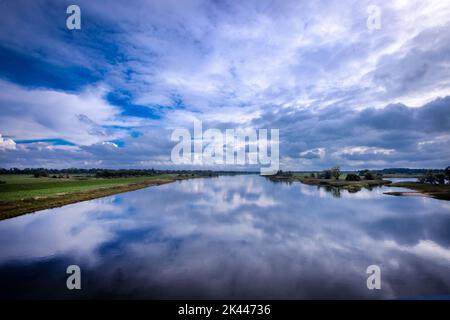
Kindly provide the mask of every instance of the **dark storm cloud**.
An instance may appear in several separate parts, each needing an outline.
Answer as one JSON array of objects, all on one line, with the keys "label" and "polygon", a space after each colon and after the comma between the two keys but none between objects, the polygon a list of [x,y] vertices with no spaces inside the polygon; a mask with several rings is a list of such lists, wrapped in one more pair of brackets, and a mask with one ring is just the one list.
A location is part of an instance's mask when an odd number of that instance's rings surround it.
[{"label": "dark storm cloud", "polygon": [[[320,165],[324,167],[337,164],[361,167],[368,163],[368,167],[384,167],[399,164],[403,166],[424,167],[434,166],[441,167],[448,165],[450,157],[450,97],[437,99],[419,108],[411,108],[400,104],[387,106],[381,109],[370,108],[358,111],[343,107],[331,109],[319,113],[309,109],[296,111],[288,110],[266,113],[253,122],[255,127],[266,126],[273,128],[280,128],[282,156],[287,156],[291,158],[320,159]],[[318,150],[325,150],[324,155]]]}]

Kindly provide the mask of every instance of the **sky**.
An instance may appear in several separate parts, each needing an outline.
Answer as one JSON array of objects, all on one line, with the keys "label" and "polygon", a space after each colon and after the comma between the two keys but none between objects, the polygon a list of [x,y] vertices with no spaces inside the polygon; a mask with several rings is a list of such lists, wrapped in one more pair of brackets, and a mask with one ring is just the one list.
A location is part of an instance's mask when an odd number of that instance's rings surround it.
[{"label": "sky", "polygon": [[[251,170],[252,166],[177,166],[169,159],[176,142],[171,141],[171,133],[178,128],[193,129],[193,121],[202,121],[204,129],[217,128],[223,131],[228,128],[280,129],[280,165],[282,170],[320,170],[336,165],[349,170],[400,167],[423,168],[443,168],[450,164],[450,1],[434,0],[365,1],[361,0],[311,1],[291,0],[248,0],[244,1],[206,0],[94,1],[0,0],[0,167],[95,168],[183,168]],[[81,8],[81,30],[69,30],[66,26],[67,8],[72,3]],[[380,9],[380,29],[369,28],[367,22],[373,12],[371,6]]]}]

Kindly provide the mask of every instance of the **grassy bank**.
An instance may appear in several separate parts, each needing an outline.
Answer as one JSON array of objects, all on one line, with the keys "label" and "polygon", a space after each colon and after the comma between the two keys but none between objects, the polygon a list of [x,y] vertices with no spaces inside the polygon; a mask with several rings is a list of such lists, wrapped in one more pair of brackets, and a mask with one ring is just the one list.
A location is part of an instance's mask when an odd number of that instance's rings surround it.
[{"label": "grassy bank", "polygon": [[398,183],[393,183],[388,186],[394,187],[398,187],[410,189],[416,191],[412,192],[385,192],[385,194],[397,196],[426,196],[441,200],[445,200],[450,201],[450,185],[446,184],[447,185],[442,185],[424,184],[417,182],[396,182]]},{"label": "grassy bank", "polygon": [[358,191],[364,188],[369,188],[378,186],[387,185],[391,183],[391,181],[381,180],[370,180],[352,181],[348,181],[340,179],[339,180],[329,179],[305,178],[301,178],[300,181],[305,184],[312,185],[319,185],[335,187],[345,189],[351,191]]},{"label": "grassy bank", "polygon": [[381,180],[372,180],[350,181],[346,181],[344,176],[338,180],[334,179],[325,179],[313,178],[302,175],[294,175],[292,176],[270,176],[269,179],[276,182],[291,182],[298,181],[305,184],[310,185],[324,186],[340,188],[348,190],[354,192],[361,190],[363,188],[368,188],[378,186],[386,185],[391,183],[391,181]]},{"label": "grassy bank", "polygon": [[[423,183],[409,181],[392,183],[390,180],[372,180],[350,181],[346,181],[344,174],[339,180],[331,179],[326,179],[312,178],[305,175],[299,175],[295,174],[291,176],[281,176],[277,175],[267,177],[274,182],[283,182],[290,183],[296,181],[309,185],[312,185],[345,189],[351,192],[356,192],[364,188],[368,188],[385,185],[391,187],[397,187],[415,190],[410,192],[406,191],[402,191],[384,192],[384,194],[396,196],[423,196],[430,197],[441,200],[450,200],[450,185],[425,184]],[[410,174],[407,178],[411,178]]]},{"label": "grassy bank", "polygon": [[117,178],[96,178],[92,176],[80,176],[60,179],[50,178],[36,178],[30,175],[0,175],[0,181],[6,182],[0,184],[0,220],[1,220],[45,209],[59,207],[64,205],[139,189],[155,185],[159,185],[172,182],[179,180],[196,177],[192,175],[162,174],[160,175]]}]

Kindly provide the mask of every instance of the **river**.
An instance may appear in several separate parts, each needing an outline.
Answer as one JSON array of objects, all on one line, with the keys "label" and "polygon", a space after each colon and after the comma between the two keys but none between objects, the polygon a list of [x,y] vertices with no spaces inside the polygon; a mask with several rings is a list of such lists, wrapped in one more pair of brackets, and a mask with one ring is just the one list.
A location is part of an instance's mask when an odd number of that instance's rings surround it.
[{"label": "river", "polygon": [[[450,203],[424,197],[398,197],[383,195],[384,191],[403,190],[398,188],[379,187],[354,193],[327,189],[296,183],[275,183],[254,174],[187,180],[79,203],[26,215],[0,222],[0,298],[120,298],[181,299],[186,298],[269,299],[315,299],[320,298],[385,299],[450,296]],[[67,290],[66,285],[66,267],[77,264],[81,270],[81,290]],[[381,290],[368,290],[366,283],[367,277],[366,268],[375,264],[381,269]]]}]

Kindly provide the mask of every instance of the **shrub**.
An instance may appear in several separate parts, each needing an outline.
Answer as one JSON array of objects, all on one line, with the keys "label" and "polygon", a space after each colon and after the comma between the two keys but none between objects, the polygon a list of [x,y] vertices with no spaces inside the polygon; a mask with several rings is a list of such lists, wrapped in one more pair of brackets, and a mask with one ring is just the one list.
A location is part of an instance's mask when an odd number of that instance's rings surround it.
[{"label": "shrub", "polygon": [[443,173],[439,173],[435,175],[435,178],[438,184],[445,184],[445,174]]},{"label": "shrub", "polygon": [[374,174],[370,172],[366,172],[364,175],[365,180],[375,180],[375,178]]},{"label": "shrub", "polygon": [[361,181],[361,180],[360,176],[356,174],[351,173],[347,175],[345,180],[348,181]]},{"label": "shrub", "polygon": [[38,178],[41,177],[48,177],[49,175],[47,171],[45,170],[42,170],[38,171],[34,173],[34,177]]}]

